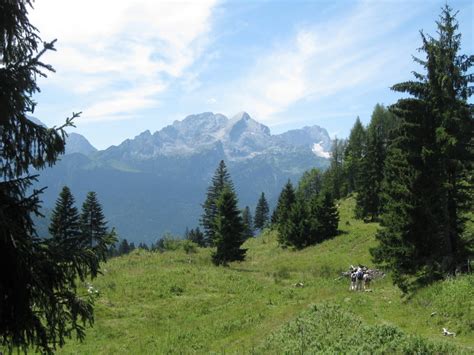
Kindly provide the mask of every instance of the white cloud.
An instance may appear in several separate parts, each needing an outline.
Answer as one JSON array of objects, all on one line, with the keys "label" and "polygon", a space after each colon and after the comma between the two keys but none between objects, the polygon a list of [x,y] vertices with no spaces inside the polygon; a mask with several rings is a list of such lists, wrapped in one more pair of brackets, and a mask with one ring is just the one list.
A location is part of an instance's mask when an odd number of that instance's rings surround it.
[{"label": "white cloud", "polygon": [[[212,11],[218,0],[199,0],[182,2],[174,1],[142,0],[135,1],[119,0],[83,0],[79,1],[49,0],[34,2],[35,8],[31,14],[32,23],[40,29],[42,38],[46,40],[57,38],[60,55],[50,54],[48,60],[58,72],[48,80],[47,85],[55,85],[64,90],[71,90],[76,94],[97,98],[88,108],[84,109],[84,115],[95,121],[110,119],[116,115],[119,120],[131,111],[155,106],[157,94],[165,90],[172,81],[187,75],[187,71],[200,56],[208,43]],[[132,90],[123,91],[124,87],[133,87]]]},{"label": "white cloud", "polygon": [[[390,75],[396,65],[401,65],[398,58],[400,47],[395,48],[388,38],[419,10],[411,3],[404,4],[381,2],[361,2],[351,11],[333,18],[329,18],[326,22],[311,26],[299,27],[291,38],[277,42],[266,55],[256,61],[252,69],[248,71],[244,77],[232,83],[226,91],[235,93],[226,98],[227,110],[249,110],[254,116],[267,124],[274,125],[281,123],[281,113],[300,100],[316,101],[328,96],[338,94],[344,91],[358,89],[366,85],[372,87],[379,85],[381,76],[388,83],[392,82]],[[408,55],[406,60],[411,61]]]}]

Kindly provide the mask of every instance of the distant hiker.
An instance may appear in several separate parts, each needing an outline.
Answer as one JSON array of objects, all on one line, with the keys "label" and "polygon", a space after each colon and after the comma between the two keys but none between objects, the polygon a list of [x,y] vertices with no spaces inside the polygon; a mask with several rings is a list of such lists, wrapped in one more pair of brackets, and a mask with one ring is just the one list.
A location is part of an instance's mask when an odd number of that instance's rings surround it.
[{"label": "distant hiker", "polygon": [[350,291],[354,291],[356,290],[356,286],[357,276],[356,272],[352,272],[350,275],[351,282],[350,285]]},{"label": "distant hiker", "polygon": [[369,290],[370,284],[372,280],[372,275],[371,277],[370,273],[366,272],[363,276],[364,286],[364,291],[365,291]]},{"label": "distant hiker", "polygon": [[361,267],[358,267],[356,274],[356,290],[361,291],[362,289],[362,285],[363,281],[364,273]]}]

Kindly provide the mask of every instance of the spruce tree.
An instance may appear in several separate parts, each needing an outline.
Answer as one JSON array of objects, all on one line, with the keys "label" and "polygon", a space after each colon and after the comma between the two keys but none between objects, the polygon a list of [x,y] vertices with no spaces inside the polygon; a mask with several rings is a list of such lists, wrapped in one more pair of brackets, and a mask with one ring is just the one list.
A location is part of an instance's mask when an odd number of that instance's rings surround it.
[{"label": "spruce tree", "polygon": [[307,205],[304,201],[297,199],[291,206],[285,223],[280,225],[279,231],[280,233],[280,243],[283,247],[290,246],[294,247],[297,249],[301,249],[311,244],[311,223],[308,212]]},{"label": "spruce tree", "polygon": [[314,196],[318,196],[322,189],[323,185],[323,175],[319,169],[315,168],[304,172],[298,184],[297,192],[296,193],[298,198],[303,199],[309,202]]},{"label": "spruce tree", "polygon": [[269,207],[264,193],[262,192],[257,204],[255,212],[254,225],[255,228],[261,230],[267,225],[269,218]]},{"label": "spruce tree", "polygon": [[77,245],[77,239],[39,238],[32,220],[32,215],[40,215],[40,191],[30,189],[35,177],[29,174],[32,168],[36,171],[54,165],[60,154],[64,153],[66,133],[64,129],[72,124],[75,114],[62,126],[50,129],[31,122],[27,115],[33,113],[36,104],[32,98],[39,90],[35,79],[54,70],[42,61],[43,54],[49,50],[54,50],[54,42],[42,42],[36,29],[29,21],[27,12],[32,2],[26,1],[0,1],[0,10],[0,189],[0,269],[4,271],[0,275],[0,344],[10,352],[18,350],[26,352],[33,347],[43,353],[52,353],[59,346],[64,345],[66,338],[74,336],[81,340],[85,338],[85,325],[93,323],[93,299],[79,296],[78,283],[90,277],[97,277],[101,261],[105,260],[108,248],[113,242],[113,237],[103,241],[96,253]]},{"label": "spruce tree", "polygon": [[283,233],[283,227],[288,220],[292,205],[296,202],[296,195],[292,184],[289,179],[287,183],[283,188],[281,192],[275,209],[272,216],[272,224],[275,225],[280,233],[278,238],[280,245],[286,245],[287,243],[285,239],[285,233]]},{"label": "spruce tree", "polygon": [[226,265],[232,261],[242,261],[245,257],[246,249],[240,249],[245,240],[244,227],[241,216],[237,204],[237,199],[234,192],[228,187],[225,187],[218,199],[216,203],[216,214],[213,227],[216,250],[212,255],[213,262],[217,265]]},{"label": "spruce tree", "polygon": [[334,198],[339,199],[347,195],[348,187],[347,181],[344,169],[344,154],[346,143],[345,141],[337,138],[336,137],[332,144],[331,155],[331,161],[329,167],[324,174],[323,179],[323,188],[325,191],[329,191]]},{"label": "spruce tree", "polygon": [[96,193],[91,191],[87,194],[86,199],[82,205],[81,218],[81,229],[84,240],[91,247],[96,245],[98,241],[104,238],[108,233],[104,214],[103,214],[101,206],[97,198]]},{"label": "spruce tree", "polygon": [[362,161],[366,152],[366,131],[358,116],[350,134],[344,153],[344,162],[345,174],[347,181],[347,192],[350,193],[358,190],[361,179],[361,175],[363,172]]},{"label": "spruce tree", "polygon": [[245,239],[253,238],[254,234],[253,223],[251,214],[250,209],[247,205],[242,213],[242,218],[244,226],[244,233]]},{"label": "spruce tree", "polygon": [[472,92],[469,85],[474,79],[468,72],[474,60],[474,56],[458,55],[462,36],[456,32],[458,25],[451,9],[446,4],[437,23],[438,35],[436,39],[421,33],[423,43],[421,50],[427,56],[425,60],[414,58],[426,70],[425,74],[415,73],[415,80],[392,86],[395,91],[409,93],[412,97],[399,100],[392,108],[393,112],[402,119],[398,136],[390,148],[386,162],[385,176],[383,189],[386,202],[382,219],[382,230],[377,234],[378,246],[371,251],[376,262],[392,270],[394,282],[405,292],[452,274],[459,265],[465,262],[473,241],[463,240],[464,225],[462,216],[472,205],[472,197],[468,190],[472,189],[473,133],[472,106],[467,101]]},{"label": "spruce tree", "polygon": [[321,233],[321,239],[324,240],[330,239],[338,235],[338,231],[339,217],[339,213],[332,197],[329,193],[325,192],[321,197],[320,207],[317,212],[317,218]]},{"label": "spruce tree", "polygon": [[233,184],[224,161],[222,160],[219,164],[212,179],[211,186],[208,188],[205,202],[202,206],[204,211],[201,217],[201,224],[203,227],[206,241],[206,245],[210,246],[214,245],[214,230],[213,228],[217,210],[216,202],[225,187],[229,187],[233,191]]},{"label": "spruce tree", "polygon": [[356,206],[356,217],[365,219],[376,220],[382,211],[383,206],[382,193],[382,183],[384,176],[384,168],[389,142],[395,138],[394,132],[398,124],[398,119],[382,105],[377,104],[374,109],[369,126],[367,130],[366,153],[362,161],[361,173]]},{"label": "spruce tree", "polygon": [[128,239],[123,239],[120,243],[118,249],[118,255],[125,255],[129,253],[130,253],[131,249],[129,244],[127,240]]},{"label": "spruce tree", "polygon": [[70,190],[67,186],[64,186],[56,202],[55,207],[52,212],[51,221],[49,228],[50,235],[59,241],[62,240],[62,241],[74,239],[78,242],[82,239],[80,238],[81,234],[78,211],[75,205],[74,198]]},{"label": "spruce tree", "polygon": [[200,227],[196,227],[196,229],[191,229],[188,233],[186,239],[191,241],[195,243],[199,246],[201,247],[205,247],[206,246],[205,239],[204,235],[199,228]]}]

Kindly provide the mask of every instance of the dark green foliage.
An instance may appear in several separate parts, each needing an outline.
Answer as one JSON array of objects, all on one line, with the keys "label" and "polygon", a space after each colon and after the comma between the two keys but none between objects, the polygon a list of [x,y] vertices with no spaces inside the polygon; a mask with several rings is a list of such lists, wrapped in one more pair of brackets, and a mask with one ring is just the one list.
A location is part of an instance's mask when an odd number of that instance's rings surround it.
[{"label": "dark green foliage", "polygon": [[473,76],[468,72],[474,60],[474,56],[458,55],[461,37],[456,32],[458,26],[451,9],[445,5],[438,23],[438,39],[422,35],[422,50],[426,55],[426,60],[414,59],[426,69],[426,74],[414,73],[416,80],[395,85],[393,90],[412,94],[411,98],[401,99],[392,108],[393,112],[402,119],[398,136],[388,152],[383,190],[386,202],[382,219],[383,228],[377,235],[380,245],[371,251],[376,262],[392,270],[394,282],[405,292],[446,276],[453,273],[458,265],[465,264],[470,249],[472,254],[472,241],[463,240],[464,225],[463,214],[474,204],[468,191],[472,188],[473,154],[472,143],[473,131],[472,106],[467,101],[472,92],[468,84],[473,82]]},{"label": "dark green foliage", "polygon": [[286,221],[279,226],[279,241],[282,246],[292,246],[298,249],[301,249],[311,244],[311,224],[310,217],[308,212],[307,205],[304,201],[297,199],[295,203],[292,204]]},{"label": "dark green foliage", "polygon": [[39,239],[32,221],[32,215],[40,215],[39,191],[34,190],[31,196],[27,194],[35,177],[27,175],[31,167],[40,170],[55,163],[59,155],[65,151],[65,127],[72,125],[72,118],[66,120],[66,124],[56,129],[47,129],[28,120],[27,114],[33,114],[35,103],[31,97],[39,90],[35,79],[54,69],[41,61],[41,56],[48,50],[54,50],[53,42],[44,44],[37,34],[37,30],[28,22],[27,9],[31,5],[30,1],[1,1],[0,8],[0,95],[0,269],[4,271],[0,275],[0,344],[11,350],[15,348],[26,351],[35,346],[40,352],[51,353],[58,346],[64,345],[65,339],[74,335],[83,340],[85,326],[93,322],[93,298],[79,296],[78,283],[98,274],[100,262],[105,260],[109,245],[113,243],[113,238],[107,238],[93,249],[81,247],[80,239],[77,235],[76,217],[71,215],[67,219],[75,222],[73,226],[58,226],[59,213],[51,229],[58,237]]},{"label": "dark green foliage", "polygon": [[390,112],[382,105],[377,104],[372,114],[371,121],[367,129],[366,152],[362,162],[360,178],[359,180],[356,213],[357,218],[376,220],[382,210],[382,198],[381,193],[384,174],[384,166],[388,148],[390,141],[395,138],[395,131],[399,121],[395,115]]},{"label": "dark green foliage", "polygon": [[123,255],[127,254],[131,252],[130,244],[128,243],[127,239],[123,239],[120,243],[118,247],[118,255]]},{"label": "dark green foliage", "polygon": [[309,202],[298,198],[291,208],[287,221],[279,227],[279,232],[280,244],[285,247],[290,246],[300,249],[316,244],[328,239],[335,237],[338,233],[339,214],[332,198],[328,191],[319,195],[314,196]]},{"label": "dark green foliage", "polygon": [[311,209],[313,211],[312,216],[315,220],[316,230],[318,232],[312,232],[317,235],[317,241],[321,241],[333,238],[333,237],[337,236],[338,232],[339,214],[337,208],[331,195],[326,192],[320,198],[316,203],[315,207]]},{"label": "dark green foliage", "polygon": [[217,265],[226,265],[232,261],[241,261],[245,259],[246,249],[240,248],[245,240],[244,231],[244,227],[240,213],[237,204],[237,200],[234,192],[227,186],[222,192],[217,201],[216,206],[216,215],[213,229],[215,237],[215,242],[216,250],[212,255],[213,262]]},{"label": "dark green foliage", "polygon": [[201,247],[206,247],[204,235],[199,228],[200,227],[196,227],[196,229],[192,229],[188,231],[185,234],[185,239],[186,239],[196,244]]},{"label": "dark green foliage", "polygon": [[70,190],[67,186],[64,186],[60,194],[53,211],[52,210],[51,222],[49,228],[50,235],[54,238],[64,240],[73,239],[80,240],[81,231],[80,229],[78,209],[75,206],[74,198]]},{"label": "dark green foliage", "polygon": [[105,217],[102,211],[102,208],[98,200],[95,192],[89,192],[82,206],[81,217],[81,229],[82,235],[86,243],[92,246],[96,245],[100,240],[106,236],[108,232],[106,224]]},{"label": "dark green foliage", "polygon": [[331,193],[331,194],[335,199],[339,199],[347,195],[348,189],[348,185],[344,169],[344,153],[346,145],[346,141],[336,138],[335,139],[332,146],[331,155],[331,163],[329,169],[324,173],[323,182],[323,189]]},{"label": "dark green foliage", "polygon": [[362,162],[366,152],[366,132],[358,116],[350,134],[344,153],[344,160],[345,174],[347,181],[347,192],[350,193],[358,190],[361,182],[361,175],[363,172]]},{"label": "dark green foliage", "polygon": [[[288,220],[292,205],[296,202],[296,195],[292,184],[289,179],[287,183],[283,188],[278,200],[277,205],[273,213],[272,218],[272,224],[276,226],[279,231],[281,231],[281,229],[285,224]],[[287,244],[284,238],[280,232],[279,242],[282,246]]]},{"label": "dark green foliage", "polygon": [[262,192],[257,204],[255,212],[254,225],[255,228],[261,230],[268,224],[269,218],[269,207],[264,193]]},{"label": "dark green foliage", "polygon": [[308,201],[319,194],[321,192],[323,184],[323,175],[319,169],[314,168],[304,172],[298,184],[297,193],[296,193],[298,198]]},{"label": "dark green foliage", "polygon": [[242,219],[244,226],[244,233],[245,239],[248,239],[253,237],[254,233],[252,217],[249,206],[246,206],[242,213]]},{"label": "dark green foliage", "polygon": [[216,202],[224,188],[228,187],[233,191],[233,184],[224,161],[222,160],[219,164],[212,179],[211,186],[208,188],[205,202],[202,206],[204,211],[201,217],[201,224],[203,227],[207,246],[211,246],[214,245],[214,222],[217,212]]}]

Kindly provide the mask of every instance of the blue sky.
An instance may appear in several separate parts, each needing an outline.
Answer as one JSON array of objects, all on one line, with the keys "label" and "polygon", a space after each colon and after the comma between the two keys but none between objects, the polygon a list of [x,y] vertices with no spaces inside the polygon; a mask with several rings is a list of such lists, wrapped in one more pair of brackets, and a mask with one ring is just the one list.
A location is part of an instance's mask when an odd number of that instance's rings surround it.
[{"label": "blue sky", "polygon": [[[44,59],[58,71],[39,81],[41,93],[36,95],[38,105],[34,115],[50,126],[61,124],[72,111],[82,111],[75,132],[83,134],[99,149],[118,144],[148,129],[153,132],[190,114],[209,111],[222,113],[229,117],[240,111],[246,111],[255,119],[269,126],[274,133],[316,124],[326,128],[332,136],[347,137],[357,115],[366,124],[376,103],[392,104],[399,96],[388,89],[395,83],[411,79],[411,71],[419,69],[411,60],[421,43],[419,30],[435,35],[435,22],[445,1],[424,0],[322,1],[230,1],[206,0],[184,1],[133,0],[37,0],[30,15],[32,23],[38,27],[43,40],[58,39],[56,52],[48,53]],[[460,11],[458,18],[463,39],[462,53],[473,54],[474,3],[470,0],[449,1],[450,6]]]}]

